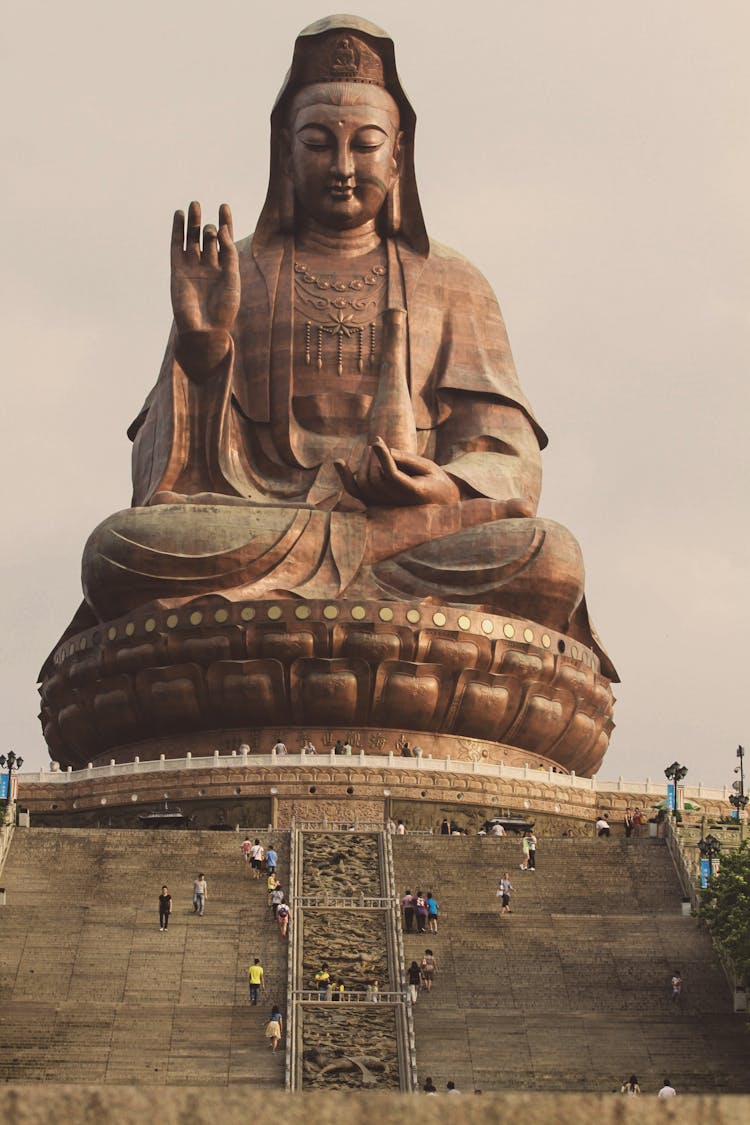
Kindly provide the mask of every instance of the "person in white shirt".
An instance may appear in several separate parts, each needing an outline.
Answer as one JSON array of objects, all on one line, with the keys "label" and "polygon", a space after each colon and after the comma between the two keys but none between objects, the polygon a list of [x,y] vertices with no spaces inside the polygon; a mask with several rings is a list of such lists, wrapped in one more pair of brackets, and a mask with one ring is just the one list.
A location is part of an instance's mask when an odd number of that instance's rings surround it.
[{"label": "person in white shirt", "polygon": [[505,836],[505,829],[501,824],[497,823],[492,826],[490,832],[491,836],[500,837]]},{"label": "person in white shirt", "polygon": [[535,871],[537,838],[531,830],[525,833],[522,842],[523,861],[521,865],[521,869]]},{"label": "person in white shirt", "polygon": [[198,877],[194,882],[194,886],[193,903],[194,913],[198,913],[202,917],[204,913],[205,901],[207,898],[207,885],[204,873],[199,873]]},{"label": "person in white shirt", "polygon": [[659,1091],[657,1097],[662,1098],[676,1096],[676,1091],[669,1081],[669,1078],[665,1077],[663,1086]]},{"label": "person in white shirt", "polygon": [[681,997],[683,983],[680,971],[676,969],[671,979],[672,997],[672,1001],[679,1004]]},{"label": "person in white shirt", "polygon": [[272,752],[278,755],[287,755],[287,748],[285,744],[279,739],[272,749]]},{"label": "person in white shirt", "polygon": [[510,899],[510,895],[513,889],[509,876],[509,872],[505,871],[499,883],[499,888],[496,893],[498,897],[502,897],[502,906],[501,913],[510,913],[512,911],[509,905]]},{"label": "person in white shirt", "polygon": [[265,855],[264,849],[260,843],[259,839],[256,838],[250,850],[250,860],[252,877],[256,880],[260,878],[262,865]]},{"label": "person in white shirt", "polygon": [[447,1081],[447,1093],[450,1094],[460,1095],[461,1092],[455,1087],[455,1083],[452,1081]]}]

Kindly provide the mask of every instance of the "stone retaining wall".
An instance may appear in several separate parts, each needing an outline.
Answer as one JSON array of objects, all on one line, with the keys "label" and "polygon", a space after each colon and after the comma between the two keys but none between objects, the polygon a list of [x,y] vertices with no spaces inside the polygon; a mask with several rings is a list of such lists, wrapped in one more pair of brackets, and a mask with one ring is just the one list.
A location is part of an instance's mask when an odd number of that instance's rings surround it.
[{"label": "stone retaining wall", "polygon": [[492,1122],[517,1122],[529,1125],[613,1125],[641,1122],[658,1112],[658,1120],[686,1125],[744,1125],[750,1118],[750,1096],[682,1096],[656,1105],[653,1096],[630,1099],[609,1095],[487,1094],[482,1096],[436,1097],[359,1092],[290,1095],[268,1090],[253,1090],[249,1085],[227,1089],[181,1086],[160,1088],[157,1107],[153,1089],[124,1086],[62,1086],[46,1083],[42,1085],[6,1085],[3,1091],[3,1118],[17,1125],[50,1125],[61,1121],[79,1122],[90,1121],[100,1125],[139,1125],[157,1115],[160,1125],[179,1125],[188,1120],[194,1125],[244,1125],[253,1120],[282,1120],[288,1125],[371,1125],[374,1112],[380,1121],[421,1123],[432,1125],[487,1125]]},{"label": "stone retaining wall", "polygon": [[[27,776],[19,778],[19,803],[31,810],[33,825],[66,827],[94,821],[101,826],[138,827],[137,814],[162,803],[166,792],[175,803],[198,802],[198,822],[204,826],[215,822],[223,809],[227,823],[290,825],[291,818],[381,821],[389,809],[408,807],[411,827],[434,828],[445,815],[466,819],[470,805],[477,822],[504,807],[591,823],[599,812],[607,812],[614,823],[621,822],[626,806],[648,808],[659,801],[662,787],[647,795],[642,788],[615,787],[605,790],[542,770],[514,771],[512,775],[487,772],[478,767],[448,768],[433,761],[407,764],[386,758],[358,760],[319,756],[313,762],[285,760],[283,764],[269,764],[232,758],[228,764],[192,764],[175,768],[166,762],[163,769],[84,770],[68,775],[45,775],[40,781]],[[711,816],[729,812],[728,803],[713,796],[698,797],[702,811]]]}]

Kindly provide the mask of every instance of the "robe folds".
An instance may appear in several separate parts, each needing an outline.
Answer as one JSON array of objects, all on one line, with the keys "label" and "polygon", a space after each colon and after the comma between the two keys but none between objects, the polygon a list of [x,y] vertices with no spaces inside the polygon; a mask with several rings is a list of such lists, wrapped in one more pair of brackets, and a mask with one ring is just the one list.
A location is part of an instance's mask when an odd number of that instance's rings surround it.
[{"label": "robe folds", "polygon": [[[536,506],[540,485],[539,451],[547,441],[519,384],[502,316],[494,294],[483,276],[463,257],[433,242],[429,256],[419,255],[405,243],[389,239],[389,304],[407,309],[407,374],[419,452],[447,468],[454,478],[465,483],[468,494],[500,500],[522,494]],[[205,455],[204,478],[183,491],[222,493],[261,502],[272,500],[307,504],[325,462],[335,455],[350,459],[354,449],[332,443],[328,457],[318,456],[293,410],[292,301],[293,239],[279,235],[254,253],[252,237],[239,242],[242,297],[229,355],[213,377],[210,432],[201,436]],[[175,357],[175,336],[172,332],[157,383],[128,432],[133,441],[133,505],[148,505],[157,492],[174,490],[196,446],[182,437],[190,427],[190,383]]]},{"label": "robe folds", "polygon": [[[254,251],[252,237],[238,244],[242,292],[240,311],[223,358],[200,379],[188,378],[178,361],[173,329],[158,380],[129,432],[133,442],[133,508],[109,517],[91,535],[84,554],[83,581],[86,600],[100,620],[158,600],[162,605],[213,592],[231,600],[262,598],[366,598],[459,603],[525,617],[573,636],[599,653],[603,668],[616,675],[592,628],[585,605],[583,560],[576,540],[564,527],[534,516],[541,486],[540,449],[547,441],[519,384],[500,310],[487,281],[464,257],[434,243],[426,257],[394,239],[388,240],[388,308],[407,310],[402,345],[403,408],[414,431],[416,452],[441,466],[460,487],[459,502],[403,508],[366,506],[345,492],[333,464],[340,457],[354,470],[369,440],[368,417],[378,402],[358,402],[359,427],[341,427],[335,422],[313,434],[295,407],[293,239],[279,234]],[[334,391],[320,398],[335,412],[339,397]]]}]

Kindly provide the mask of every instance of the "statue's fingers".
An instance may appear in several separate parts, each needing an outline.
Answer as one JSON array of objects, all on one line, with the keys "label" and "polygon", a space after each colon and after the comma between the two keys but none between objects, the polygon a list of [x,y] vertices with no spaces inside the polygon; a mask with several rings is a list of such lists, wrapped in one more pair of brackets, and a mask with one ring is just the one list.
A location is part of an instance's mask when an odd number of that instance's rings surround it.
[{"label": "statue's fingers", "polygon": [[235,272],[238,267],[238,256],[237,249],[234,243],[230,224],[224,223],[220,226],[218,234],[219,246],[219,255],[222,268]]},{"label": "statue's fingers", "polygon": [[436,467],[433,462],[417,454],[388,445],[382,437],[378,436],[373,444],[373,448],[381,459],[387,455],[397,470],[405,471],[407,476],[412,477],[429,475]]},{"label": "statue's fingers", "polygon": [[383,475],[386,479],[395,480],[399,479],[402,475],[390,449],[382,438],[378,437],[372,445],[372,450],[379,463]]},{"label": "statue's fingers", "polygon": [[371,448],[370,455],[364,467],[364,475],[366,479],[368,490],[375,501],[384,502],[398,506],[402,500],[404,490],[411,491],[411,485],[410,478],[401,472],[393,461],[387,446],[383,443],[382,448],[375,444]]},{"label": "statue's fingers", "polygon": [[233,225],[233,221],[231,209],[228,204],[221,204],[219,211],[219,228],[226,226],[229,232],[229,236],[232,241],[234,240]]},{"label": "statue's fingers", "polygon": [[171,239],[171,258],[173,266],[181,260],[184,247],[185,223],[185,213],[181,210],[174,212]]},{"label": "statue's fingers", "polygon": [[429,475],[431,468],[431,464],[424,458],[412,453],[391,447],[389,451],[393,460],[399,469],[411,477]]},{"label": "statue's fingers", "polygon": [[361,491],[351,470],[345,461],[338,459],[334,461],[334,466],[346,491],[356,498],[361,500],[363,499]]},{"label": "statue's fingers", "polygon": [[191,257],[197,257],[200,252],[201,212],[200,204],[196,201],[192,201],[189,206],[187,221],[187,228],[186,251]]},{"label": "statue's fingers", "polygon": [[218,268],[219,262],[219,257],[218,240],[216,227],[211,224],[207,224],[203,232],[203,261],[210,266]]}]

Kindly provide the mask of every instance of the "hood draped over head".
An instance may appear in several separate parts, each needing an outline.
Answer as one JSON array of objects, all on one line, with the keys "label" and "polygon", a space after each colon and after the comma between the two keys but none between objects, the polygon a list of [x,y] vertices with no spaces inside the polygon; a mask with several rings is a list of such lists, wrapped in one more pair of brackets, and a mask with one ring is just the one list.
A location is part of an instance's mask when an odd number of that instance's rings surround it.
[{"label": "hood draped over head", "polygon": [[414,144],[416,117],[401,84],[396,67],[393,41],[377,26],[357,16],[337,15],[319,20],[304,29],[296,39],[291,67],[285,79],[271,114],[271,159],[268,192],[257,226],[253,242],[254,249],[264,249],[276,235],[290,231],[291,221],[290,207],[284,202],[291,198],[291,184],[283,168],[283,132],[288,126],[289,110],[295,94],[306,86],[335,83],[351,83],[376,85],[386,90],[394,100],[400,112],[401,148],[400,174],[391,190],[392,197],[386,202],[383,235],[399,235],[416,253],[428,256],[429,244],[418,194],[414,164]]}]

